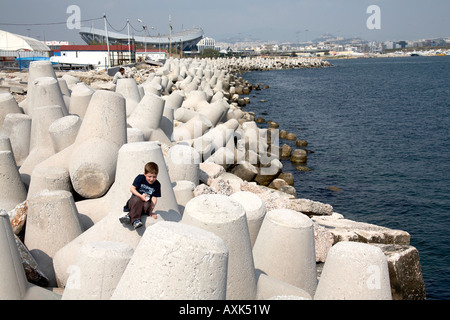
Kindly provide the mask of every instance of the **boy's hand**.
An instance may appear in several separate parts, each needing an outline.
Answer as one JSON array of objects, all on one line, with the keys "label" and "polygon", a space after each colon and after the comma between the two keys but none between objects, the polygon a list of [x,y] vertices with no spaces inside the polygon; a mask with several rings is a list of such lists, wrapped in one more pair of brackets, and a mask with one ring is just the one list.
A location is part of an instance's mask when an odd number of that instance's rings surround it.
[{"label": "boy's hand", "polygon": [[143,202],[146,202],[147,201],[146,196],[148,195],[144,194],[141,194],[140,197]]}]

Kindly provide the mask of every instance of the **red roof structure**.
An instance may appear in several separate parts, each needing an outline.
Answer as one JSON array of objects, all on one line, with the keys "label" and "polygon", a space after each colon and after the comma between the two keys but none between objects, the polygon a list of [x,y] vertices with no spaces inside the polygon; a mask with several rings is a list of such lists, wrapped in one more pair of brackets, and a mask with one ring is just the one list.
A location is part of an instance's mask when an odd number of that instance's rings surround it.
[{"label": "red roof structure", "polygon": [[[62,45],[59,50],[62,51],[106,51],[108,50],[108,46],[106,45]],[[112,51],[129,51],[129,47],[130,46],[126,45],[109,45],[109,50]],[[130,48],[133,52],[135,50],[135,46],[133,44]]]}]

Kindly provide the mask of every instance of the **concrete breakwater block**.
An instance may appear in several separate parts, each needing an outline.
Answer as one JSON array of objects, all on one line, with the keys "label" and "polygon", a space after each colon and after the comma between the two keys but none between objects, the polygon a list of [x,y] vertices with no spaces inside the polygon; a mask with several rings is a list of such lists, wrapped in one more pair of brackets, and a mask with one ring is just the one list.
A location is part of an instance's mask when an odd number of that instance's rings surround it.
[{"label": "concrete breakwater block", "polygon": [[142,98],[133,111],[127,118],[127,122],[131,127],[141,129],[144,133],[145,139],[149,141],[151,134],[152,130],[160,128],[161,119],[164,111],[165,100],[158,96],[152,93],[148,93]]},{"label": "concrete breakwater block", "polygon": [[258,196],[250,192],[246,191],[239,191],[234,193],[229,197],[239,202],[243,206],[246,213],[250,237],[252,248],[253,248],[255,242],[258,234],[266,213],[266,207],[264,201]]},{"label": "concrete breakwater block", "polygon": [[317,286],[317,276],[314,241],[314,233],[312,221],[306,216],[298,212],[288,209],[277,209],[270,211],[266,214],[253,248],[253,253],[256,269],[274,278],[300,288],[304,290],[313,296]]},{"label": "concrete breakwater block", "polygon": [[12,148],[11,143],[9,137],[2,135],[0,135],[0,151],[11,151],[12,153]]},{"label": "concrete breakwater block", "polygon": [[75,144],[78,145],[92,138],[100,138],[114,143],[121,147],[126,141],[126,127],[127,129],[125,110],[125,100],[123,96],[114,92],[103,90],[97,90],[92,96],[86,113],[79,130]]},{"label": "concrete breakwater block", "polygon": [[35,114],[33,117],[31,124],[30,151],[27,157],[23,162],[21,167],[19,170],[26,184],[29,185],[30,176],[34,168],[42,162],[55,154],[52,143],[51,136],[49,132],[49,128],[53,122],[63,117],[64,115],[61,106],[57,105],[48,105],[50,106],[36,107],[35,110]]},{"label": "concrete breakwater block", "polygon": [[123,79],[118,79],[116,87],[115,92],[121,94],[125,98],[126,102],[126,115],[130,116],[137,106],[141,99],[141,97],[135,78],[125,78]]},{"label": "concrete breakwater block", "polygon": [[146,141],[145,140],[144,134],[141,129],[135,128],[127,128],[127,143],[140,142]]},{"label": "concrete breakwater block", "polygon": [[196,186],[195,185],[192,181],[184,180],[178,180],[174,182],[175,186],[173,188],[176,199],[178,204],[179,210],[181,215],[183,215],[185,206],[189,201],[195,197],[194,192]]},{"label": "concrete breakwater block", "polygon": [[27,281],[26,275],[22,265],[21,257],[16,243],[9,217],[6,211],[0,208],[0,258],[1,262],[0,267],[0,300],[59,300],[60,296],[48,290],[32,284]]},{"label": "concrete breakwater block", "polygon": [[158,141],[168,145],[172,145],[171,137],[173,129],[173,113],[171,109],[165,107],[165,100],[161,97],[152,93],[148,93],[143,97],[129,116],[128,116],[127,121],[128,125],[134,128],[140,129],[144,135],[144,140],[149,141]]},{"label": "concrete breakwater block", "polygon": [[10,113],[5,116],[2,127],[0,129],[0,135],[4,135],[9,137],[12,149],[17,165],[21,166],[23,162],[29,154],[30,150],[31,122],[31,117],[28,115],[20,113]]},{"label": "concrete breakwater block", "polygon": [[177,109],[181,108],[182,105],[185,98],[185,95],[183,91],[179,90],[175,90],[170,93],[170,95],[162,96],[165,101],[165,106],[166,106],[176,111]]},{"label": "concrete breakwater block", "polygon": [[329,250],[325,264],[314,297],[315,300],[392,300],[387,259],[381,249],[375,246],[363,243],[344,241],[336,244]]},{"label": "concrete breakwater block", "polygon": [[74,143],[80,127],[81,125],[81,117],[74,115],[69,115],[55,121],[50,125],[49,130],[50,135],[55,153],[57,153],[62,150]]},{"label": "concrete breakwater block", "polygon": [[127,142],[127,134],[125,108],[125,100],[121,95],[114,92],[102,90],[97,90],[93,95],[89,103],[89,107],[81,124],[76,138],[68,167],[74,189],[76,192],[86,198],[96,198],[105,194],[112,184],[114,179],[117,157],[118,152],[121,146]]},{"label": "concrete breakwater block", "polygon": [[221,300],[226,298],[227,282],[228,250],[223,240],[213,233],[191,225],[164,221],[153,225],[146,230],[112,296],[112,300],[127,299],[152,299]]},{"label": "concrete breakwater block", "polygon": [[241,204],[235,200],[227,196],[216,194],[206,194],[195,197],[187,203],[184,212],[181,222],[187,224],[193,225],[214,233],[218,236],[223,239],[229,251],[226,300],[247,299],[255,299],[256,295],[256,281],[254,265],[249,232],[245,211]]},{"label": "concrete breakwater block", "polygon": [[195,149],[187,145],[177,144],[170,148],[165,158],[169,172],[172,183],[181,180],[185,180],[190,181],[197,186],[199,183],[199,165],[201,161],[199,152]]},{"label": "concrete breakwater block", "polygon": [[43,190],[64,190],[72,193],[72,188],[69,173],[66,169],[58,167],[36,167],[32,172],[30,184],[27,195],[27,199],[29,199]]},{"label": "concrete breakwater block", "polygon": [[88,107],[93,94],[96,91],[89,87],[84,83],[79,83],[74,85],[70,98],[70,102],[69,113],[73,115],[78,115],[82,119],[84,118],[86,111]]},{"label": "concrete breakwater block", "polygon": [[46,106],[53,105],[57,105],[61,107],[64,116],[68,116],[68,111],[59,85],[57,79],[50,77],[42,77],[36,79],[30,84],[32,88],[32,92],[27,94],[27,104],[28,108],[26,113],[33,117],[36,108]]},{"label": "concrete breakwater block", "polygon": [[80,249],[74,265],[70,266],[70,275],[61,300],[109,300],[111,297],[131,258],[134,252],[132,248],[124,243],[107,241],[102,241],[84,244]]},{"label": "concrete breakwater block", "polygon": [[275,296],[296,296],[306,300],[312,300],[312,296],[304,290],[300,288],[279,280],[273,277],[267,275],[261,272],[257,271],[257,300],[266,300],[271,298]]},{"label": "concrete breakwater block", "polygon": [[2,126],[5,118],[7,114],[12,113],[23,114],[23,113],[14,97],[11,93],[7,92],[8,93],[0,93],[0,129]]},{"label": "concrete breakwater block", "polygon": [[48,278],[50,286],[57,286],[53,264],[53,258],[56,252],[82,233],[81,225],[80,224],[78,214],[72,194],[68,191],[58,190],[54,191],[44,190],[31,197],[28,201],[28,211],[25,244],[34,258]]},{"label": "concrete breakwater block", "polygon": [[25,186],[21,179],[12,151],[0,151],[0,197],[0,208],[8,211],[14,209],[15,206],[25,200],[27,196],[27,191]]},{"label": "concrete breakwater block", "polygon": [[112,142],[101,139],[90,139],[76,148],[73,153],[70,161],[69,168],[70,176],[73,187],[76,192],[82,196],[89,199],[101,197],[108,191],[114,181],[116,166],[116,162],[119,146]]},{"label": "concrete breakwater block", "polygon": [[30,104],[30,99],[33,95],[34,84],[35,80],[39,78],[46,77],[57,79],[55,71],[51,62],[49,61],[32,61],[29,66],[28,75],[27,94],[27,98],[20,103],[19,106],[22,107],[25,113],[29,115],[28,110],[33,107]]},{"label": "concrete breakwater block", "polygon": [[[28,77],[28,85],[37,78],[44,77],[51,77],[57,79],[56,74],[52,64],[50,61],[32,61],[29,66]],[[28,88],[28,92],[29,90],[31,88]]]}]

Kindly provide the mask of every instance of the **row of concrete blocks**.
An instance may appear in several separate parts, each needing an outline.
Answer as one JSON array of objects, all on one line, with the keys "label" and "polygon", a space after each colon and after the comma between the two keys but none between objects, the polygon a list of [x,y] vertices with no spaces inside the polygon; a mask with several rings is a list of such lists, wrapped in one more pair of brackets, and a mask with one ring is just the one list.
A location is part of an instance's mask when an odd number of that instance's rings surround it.
[{"label": "row of concrete blocks", "polygon": [[[182,216],[179,212],[179,201],[169,173],[186,167],[186,163],[168,165],[158,142],[137,142],[123,145],[119,152],[115,183],[104,198],[81,201],[76,205],[70,192],[63,190],[43,191],[30,198],[25,243],[40,266],[49,277],[51,286],[58,285],[65,288],[63,299],[81,299],[121,298],[147,299],[152,297],[172,299],[242,299],[269,298],[276,295],[295,295],[302,298],[320,298],[321,284],[317,286],[312,222],[305,216],[292,210],[278,210],[265,213],[265,204],[253,193],[236,193],[232,196],[206,195],[188,199]],[[325,294],[335,293],[334,298],[376,299],[389,297],[390,289],[385,256],[370,245],[347,243],[349,253],[337,252],[335,261],[331,250],[321,277]],[[118,218],[122,213],[120,209],[128,198],[129,181],[140,172],[148,159],[153,159],[161,167],[159,178],[163,187],[163,194],[156,211],[161,220],[145,219],[146,227],[138,232],[119,223]],[[85,231],[87,220],[95,220],[94,214],[100,209],[109,213]],[[221,241],[196,229],[185,230],[184,223],[214,233]],[[9,261],[13,258],[5,254],[13,251],[10,238],[1,260]],[[190,171],[198,174],[198,164],[193,163]],[[9,276],[17,273],[7,269],[0,272]],[[342,279],[347,286],[336,285]],[[327,287],[327,265],[330,273]],[[155,272],[146,272],[150,265]],[[183,192],[189,193],[192,189],[187,187]],[[99,285],[100,278],[106,289]],[[1,292],[11,292],[7,287]],[[356,269],[351,269],[353,260]],[[152,283],[148,287],[142,283]]]},{"label": "row of concrete blocks", "polygon": [[[313,228],[309,218],[293,210],[275,210],[265,214],[265,205],[255,194],[244,192],[236,193],[229,197],[221,195],[205,195],[188,200],[182,217],[177,211],[178,204],[160,144],[153,142],[139,142],[124,145],[119,152],[116,182],[105,198],[83,201],[86,215],[98,209],[100,204],[109,208],[107,216],[83,232],[82,217],[69,192],[60,190],[40,192],[30,199],[25,243],[44,271],[61,286],[65,288],[63,299],[241,299],[269,298],[278,295],[292,295],[308,299],[320,299],[320,282],[317,288],[315,262]],[[338,251],[335,263],[331,250],[326,263],[331,266],[328,287],[323,291],[327,294],[334,292],[334,298],[376,299],[389,297],[390,291],[386,257],[370,245],[349,243],[352,247],[345,253]],[[120,209],[125,200],[130,179],[141,170],[148,158],[154,159],[162,169],[159,178],[164,188],[163,195],[156,212],[162,220],[146,219],[146,228],[139,233],[118,223],[118,218],[122,213]],[[348,287],[335,286],[344,276],[340,272],[348,275],[343,281]],[[217,235],[206,234],[198,229],[185,227],[184,223]],[[1,274],[12,275],[12,270],[2,270]],[[320,279],[326,279],[326,266]],[[351,269],[351,259],[358,269]],[[337,293],[331,288],[341,288]],[[350,254],[358,253],[353,259]],[[5,261],[12,259],[5,255]]]},{"label": "row of concrete blocks", "polygon": [[255,57],[247,58],[234,58],[227,59],[216,59],[214,63],[216,67],[222,70],[230,71],[234,72],[254,70],[268,70],[286,68],[313,67],[330,66],[329,62],[318,58],[300,57],[290,57],[286,59],[260,58],[253,58]]},{"label": "row of concrete blocks", "polygon": [[[165,188],[163,192],[164,196],[159,203],[158,209],[161,219],[168,222],[178,223],[182,220],[179,211],[179,200],[175,197],[176,187],[171,184],[171,180],[182,186],[182,181],[179,177],[172,180],[168,175],[179,175],[183,172],[187,172],[196,179],[196,163],[188,162],[175,163],[169,161],[167,166],[161,150],[161,146],[154,143],[133,143],[125,145],[119,150],[117,160],[117,168],[109,172],[116,175],[113,187],[109,190],[107,195],[99,199],[83,201],[75,206],[70,192],[58,190],[39,192],[29,199],[30,218],[27,225],[26,243],[41,267],[45,269],[52,283],[56,282],[67,287],[67,270],[73,270],[74,261],[78,252],[82,246],[88,243],[106,241],[124,243],[132,248],[136,249],[142,235],[134,231],[123,227],[117,223],[117,217],[121,214],[120,209],[127,199],[129,184],[136,174],[142,173],[143,166],[148,159],[153,159],[160,165],[161,171],[159,178]],[[239,293],[238,298],[255,298],[255,281],[258,267],[240,266],[235,273],[230,267],[231,262],[228,261],[226,274],[227,280],[227,298],[233,299],[233,293],[241,290],[228,289],[228,284],[239,274],[241,269],[250,270],[250,287],[251,294]],[[60,163],[53,159],[40,167],[43,177],[48,177],[36,190],[42,190],[44,185],[48,184],[55,185],[47,179],[52,175],[61,175],[56,181],[67,181],[65,173],[71,170],[54,170],[55,167],[61,169]],[[96,104],[105,107],[118,104],[117,101],[104,101],[106,96],[113,97],[113,93],[102,93]],[[91,127],[96,128],[100,120],[109,119],[108,115],[98,118],[89,120]],[[91,144],[86,150],[97,150],[101,144],[101,138],[95,143]],[[187,186],[185,190],[179,190],[178,195],[185,193],[188,200],[191,189]],[[243,240],[238,250],[248,250],[247,240]],[[262,279],[267,279],[267,273],[258,276],[258,285]],[[115,96],[123,106],[120,111],[125,114],[124,101]],[[12,152],[6,151],[1,154],[11,159]],[[252,261],[252,253],[245,256],[246,261]],[[231,255],[231,246],[226,245],[229,259]],[[105,211],[106,215],[95,216],[98,211]],[[241,238],[246,239],[251,237],[243,232]],[[55,189],[63,188],[68,185],[63,183]],[[188,219],[189,214],[183,213],[183,219]],[[106,154],[106,158],[115,158],[110,154]],[[85,135],[83,141],[89,140],[89,136]],[[65,236],[59,237],[61,229]],[[100,147],[101,154],[106,153]],[[244,230],[242,223],[239,230]],[[1,163],[12,163],[10,160]],[[15,170],[4,170],[9,173]],[[59,212],[57,216],[53,216],[55,212]],[[62,156],[56,156],[59,160]],[[76,277],[73,281],[77,282]]]},{"label": "row of concrete blocks", "polygon": [[[249,219],[245,205],[252,201],[253,194],[237,193],[232,197],[217,195],[203,195],[189,201],[181,222],[161,221],[148,226],[135,247],[120,240],[101,239],[115,227],[101,222],[103,234],[91,235],[90,240],[82,241],[78,237],[68,245],[73,249],[70,256],[65,247],[55,254],[55,269],[66,265],[60,256],[71,257],[71,262],[64,271],[70,275],[66,280],[62,299],[230,299],[267,299],[279,296],[295,296],[300,299],[390,299],[390,287],[386,259],[381,250],[371,245],[351,242],[340,242],[330,249],[319,283],[317,279],[314,252],[314,240],[312,222],[305,216],[289,209],[275,210],[265,213],[263,205],[258,208],[255,221]],[[30,285],[26,285],[18,256],[7,214],[3,212],[2,221],[7,231],[0,239],[3,261],[13,262],[2,265],[1,275],[9,281],[2,281],[2,299],[28,298]],[[34,289],[32,298],[57,298],[47,292]],[[256,240],[252,248],[250,238],[251,232],[256,232]],[[8,256],[12,251],[15,256]]]}]

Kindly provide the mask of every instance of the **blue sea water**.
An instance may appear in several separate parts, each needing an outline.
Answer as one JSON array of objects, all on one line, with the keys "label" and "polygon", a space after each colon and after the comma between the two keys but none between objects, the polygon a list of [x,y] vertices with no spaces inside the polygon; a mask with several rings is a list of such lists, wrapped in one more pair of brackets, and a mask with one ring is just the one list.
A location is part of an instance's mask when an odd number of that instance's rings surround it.
[{"label": "blue sea water", "polygon": [[[299,171],[288,161],[283,161],[283,171],[293,173],[297,192],[299,197],[331,204],[336,212],[343,214],[345,218],[406,231],[411,234],[411,245],[418,249],[428,299],[446,300],[450,298],[450,196],[450,56],[331,60],[333,67],[328,68],[267,71],[246,73],[241,76],[252,83],[263,83],[269,85],[270,89],[251,92],[251,103],[246,107],[246,111],[253,111],[259,116],[278,122],[281,129],[297,134],[297,138],[307,140],[309,153],[306,166],[312,171]],[[295,146],[292,142],[280,139],[280,144],[286,143]],[[343,191],[331,191],[330,186],[338,187]]]}]

